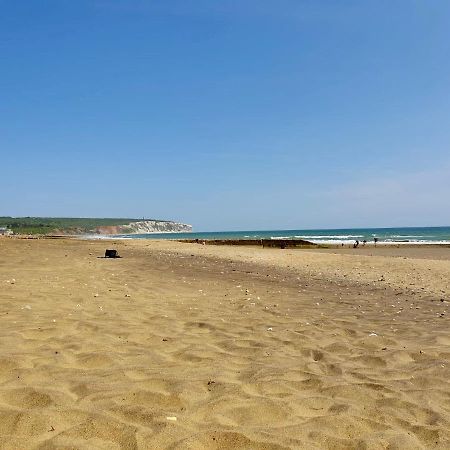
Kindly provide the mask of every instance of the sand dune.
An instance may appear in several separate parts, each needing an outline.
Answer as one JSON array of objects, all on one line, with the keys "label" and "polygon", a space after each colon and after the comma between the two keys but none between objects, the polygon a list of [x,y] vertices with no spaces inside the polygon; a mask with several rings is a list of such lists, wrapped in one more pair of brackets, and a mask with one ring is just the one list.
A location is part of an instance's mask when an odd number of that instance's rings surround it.
[{"label": "sand dune", "polygon": [[103,242],[0,239],[0,448],[89,449],[192,449],[399,448],[450,448],[450,335],[448,325],[450,263],[447,257],[412,258],[407,255],[362,255],[314,251],[217,247],[165,242],[119,242],[115,244],[124,258],[115,260],[97,258],[112,244]]}]

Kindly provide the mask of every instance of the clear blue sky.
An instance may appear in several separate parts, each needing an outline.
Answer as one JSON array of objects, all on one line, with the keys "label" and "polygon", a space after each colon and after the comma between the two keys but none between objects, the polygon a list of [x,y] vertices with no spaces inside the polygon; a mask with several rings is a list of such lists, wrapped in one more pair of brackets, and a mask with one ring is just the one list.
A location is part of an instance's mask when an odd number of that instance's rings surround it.
[{"label": "clear blue sky", "polygon": [[0,1],[0,215],[123,217],[156,217],[191,222],[197,230],[352,227],[359,226],[450,225],[450,1],[342,0],[99,0]]}]

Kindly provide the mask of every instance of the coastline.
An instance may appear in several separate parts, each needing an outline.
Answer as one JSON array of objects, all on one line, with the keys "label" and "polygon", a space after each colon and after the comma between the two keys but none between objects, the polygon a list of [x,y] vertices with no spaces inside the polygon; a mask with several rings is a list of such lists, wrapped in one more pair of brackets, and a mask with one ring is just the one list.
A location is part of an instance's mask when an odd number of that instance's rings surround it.
[{"label": "coastline", "polygon": [[196,241],[205,241],[209,243],[221,243],[233,245],[241,245],[245,242],[256,246],[259,242],[269,246],[296,247],[303,244],[324,246],[328,248],[355,246],[360,248],[374,245],[378,246],[443,245],[450,245],[450,226],[420,227],[372,228],[317,229],[295,230],[256,230],[200,232],[192,231],[192,227],[184,224],[176,225],[191,228],[181,230],[175,228],[167,229],[169,222],[165,222],[165,230],[159,231],[149,226],[138,228],[131,233],[118,232],[114,227],[101,227],[94,233],[70,233],[70,230],[47,233],[47,235],[72,236],[83,239],[120,239],[141,240],[160,239]]},{"label": "coastline", "polygon": [[[366,245],[373,245],[376,239],[378,245],[450,245],[450,227],[446,226],[439,227],[411,227],[389,228],[365,228],[343,229],[291,230],[265,230],[206,232],[195,232],[185,231],[181,233],[171,231],[162,233],[154,232],[150,233],[116,234],[107,233],[110,237],[125,239],[167,239],[216,241],[253,241],[268,240],[293,242],[303,240],[318,245],[334,246],[343,244],[352,246],[357,240],[361,248],[366,241]],[[94,239],[100,235],[92,235]]]},{"label": "coastline", "polygon": [[[112,448],[241,448],[264,449],[385,447],[410,448],[447,448],[450,444],[450,413],[447,403],[450,374],[448,323],[450,312],[450,250],[439,246],[385,247],[358,249],[286,249],[203,245],[154,240],[6,239],[0,239],[0,335],[3,345],[0,351],[0,447],[5,448],[41,447]],[[122,259],[102,259],[106,246],[118,249]]]}]

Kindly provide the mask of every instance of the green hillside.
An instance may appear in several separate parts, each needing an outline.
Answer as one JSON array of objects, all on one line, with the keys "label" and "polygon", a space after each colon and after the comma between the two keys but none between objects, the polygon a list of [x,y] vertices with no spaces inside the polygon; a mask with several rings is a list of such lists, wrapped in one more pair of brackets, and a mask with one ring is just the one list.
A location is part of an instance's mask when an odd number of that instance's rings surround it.
[{"label": "green hillside", "polygon": [[106,226],[125,225],[132,222],[136,222],[143,219],[115,218],[60,218],[28,217],[22,217],[18,218],[12,217],[0,217],[0,227],[9,227],[14,233],[23,234],[50,234],[58,232],[73,233],[79,233],[88,232],[100,226]]}]

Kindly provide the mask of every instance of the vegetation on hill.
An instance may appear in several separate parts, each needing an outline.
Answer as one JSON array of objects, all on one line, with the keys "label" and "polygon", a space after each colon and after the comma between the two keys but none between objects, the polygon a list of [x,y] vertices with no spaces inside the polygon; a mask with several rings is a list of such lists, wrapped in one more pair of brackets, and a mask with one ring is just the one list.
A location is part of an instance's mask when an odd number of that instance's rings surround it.
[{"label": "vegetation on hill", "polygon": [[137,222],[143,219],[107,218],[53,218],[31,217],[22,217],[18,218],[10,217],[0,217],[0,227],[7,227],[17,234],[31,234],[76,233],[83,233],[93,231],[96,227],[107,226],[126,225],[133,222]]}]

